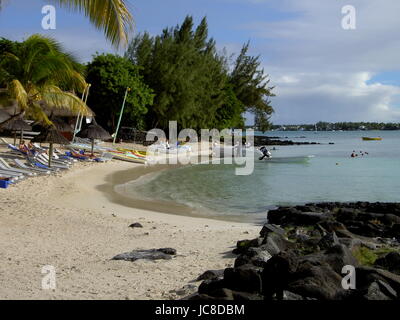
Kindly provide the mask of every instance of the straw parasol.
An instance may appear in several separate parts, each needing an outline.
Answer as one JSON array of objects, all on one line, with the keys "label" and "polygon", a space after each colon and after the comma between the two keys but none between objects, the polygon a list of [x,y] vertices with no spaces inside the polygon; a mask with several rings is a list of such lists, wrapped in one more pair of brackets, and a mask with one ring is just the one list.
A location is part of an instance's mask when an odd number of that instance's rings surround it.
[{"label": "straw parasol", "polygon": [[25,131],[29,131],[32,130],[32,127],[23,120],[21,119],[16,119],[12,120],[3,126],[4,129],[15,132],[14,133],[14,146],[16,143],[16,139],[17,139],[16,135],[17,131],[20,131],[21,132],[20,139],[20,143],[22,143],[24,130]]},{"label": "straw parasol", "polygon": [[4,110],[0,109],[0,123],[1,123],[9,119],[12,116],[9,113]]},{"label": "straw parasol", "polygon": [[50,145],[49,152],[49,167],[51,167],[51,161],[53,153],[53,144],[56,144],[65,145],[70,143],[66,138],[59,133],[55,127],[50,127],[48,128],[47,128],[32,140],[32,142],[47,143],[51,144]]},{"label": "straw parasol", "polygon": [[62,120],[58,118],[54,118],[56,119],[51,119],[51,120],[55,127],[59,132],[68,132],[70,133],[74,131],[72,127],[69,124]]},{"label": "straw parasol", "polygon": [[92,123],[91,123],[83,129],[77,134],[78,137],[90,139],[92,144],[91,145],[91,154],[94,155],[94,140],[108,140],[112,138],[110,134],[107,131],[97,124],[95,120],[93,119]]}]

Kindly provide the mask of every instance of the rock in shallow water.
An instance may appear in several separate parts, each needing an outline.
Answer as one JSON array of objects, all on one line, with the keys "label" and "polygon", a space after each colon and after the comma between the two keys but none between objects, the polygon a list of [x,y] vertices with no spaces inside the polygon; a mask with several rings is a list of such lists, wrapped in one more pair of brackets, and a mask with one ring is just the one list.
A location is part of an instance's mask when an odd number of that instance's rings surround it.
[{"label": "rock in shallow water", "polygon": [[112,260],[137,261],[136,260],[142,259],[151,260],[168,260],[172,259],[172,255],[176,255],[176,250],[171,248],[161,248],[161,249],[139,250],[134,250],[130,252],[126,253],[120,254],[112,258]]}]

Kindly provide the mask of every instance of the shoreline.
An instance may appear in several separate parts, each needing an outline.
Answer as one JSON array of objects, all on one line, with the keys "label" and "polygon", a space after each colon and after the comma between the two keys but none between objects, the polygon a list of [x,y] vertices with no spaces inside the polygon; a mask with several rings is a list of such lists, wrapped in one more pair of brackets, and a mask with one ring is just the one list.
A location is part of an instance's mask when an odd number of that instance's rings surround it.
[{"label": "shoreline", "polygon": [[[106,164],[78,164],[70,171],[57,176],[32,178],[0,192],[3,204],[0,222],[0,239],[4,248],[0,254],[0,259],[6,262],[0,267],[1,299],[178,299],[182,297],[174,292],[189,284],[194,285],[187,293],[195,292],[199,282],[192,282],[206,269],[220,269],[231,266],[235,257],[230,253],[238,238],[254,237],[259,231],[258,225],[184,216],[128,207],[117,203],[104,193],[117,176],[140,165],[114,161]],[[116,255],[138,249],[162,248],[167,246],[177,249],[178,255],[169,261],[141,261],[130,262],[109,260]],[[41,290],[42,268],[47,265],[55,266],[57,276],[57,290]],[[136,222],[142,223],[144,229],[132,229],[127,226]]]}]

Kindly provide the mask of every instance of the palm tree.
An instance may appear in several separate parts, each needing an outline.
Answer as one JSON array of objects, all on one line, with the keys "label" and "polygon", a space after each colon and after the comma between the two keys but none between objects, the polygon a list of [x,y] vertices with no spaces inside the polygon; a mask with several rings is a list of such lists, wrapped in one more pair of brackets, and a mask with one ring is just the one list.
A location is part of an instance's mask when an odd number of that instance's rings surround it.
[{"label": "palm tree", "polygon": [[[103,30],[107,38],[117,47],[122,44],[125,45],[128,43],[128,35],[133,27],[133,18],[128,8],[126,0],[47,0],[47,2],[52,2],[70,10],[82,13],[90,19],[91,23],[95,25],[96,28]],[[0,0],[0,10],[3,1],[5,0]]]},{"label": "palm tree", "polygon": [[0,124],[3,125],[14,118],[24,115],[48,125],[52,124],[44,109],[56,110],[54,109],[67,109],[76,115],[80,112],[84,115],[92,115],[90,110],[83,101],[76,96],[73,92],[83,92],[87,85],[83,76],[83,67],[77,62],[73,56],[64,52],[60,44],[54,40],[40,35],[33,35],[23,42],[17,44],[12,52],[4,52],[0,58],[0,88],[0,99],[9,103],[16,101],[20,109],[18,114]]}]

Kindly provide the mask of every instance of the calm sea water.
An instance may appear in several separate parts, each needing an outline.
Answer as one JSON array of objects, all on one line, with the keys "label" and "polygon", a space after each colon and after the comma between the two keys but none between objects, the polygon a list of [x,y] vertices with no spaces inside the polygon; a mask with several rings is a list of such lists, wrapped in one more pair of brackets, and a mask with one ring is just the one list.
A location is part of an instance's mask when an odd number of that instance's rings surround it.
[{"label": "calm sea water", "polygon": [[[127,190],[144,197],[149,196],[159,200],[170,201],[188,206],[200,213],[213,212],[214,214],[253,217],[259,216],[272,206],[299,204],[310,202],[333,201],[400,201],[400,131],[361,131],[357,132],[269,132],[267,136],[278,136],[282,139],[287,138],[294,141],[316,141],[322,145],[298,146],[278,146],[276,151],[272,151],[274,156],[315,155],[308,163],[274,163],[256,162],[254,173],[249,176],[235,176],[233,165],[197,165],[168,170],[127,185]],[[383,141],[362,141],[362,136],[383,137]],[[369,155],[350,158],[353,149],[357,152],[366,151]],[[328,145],[331,141],[335,145]]]}]

